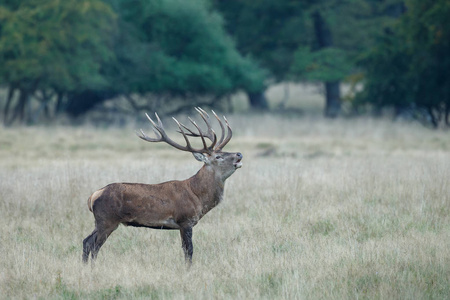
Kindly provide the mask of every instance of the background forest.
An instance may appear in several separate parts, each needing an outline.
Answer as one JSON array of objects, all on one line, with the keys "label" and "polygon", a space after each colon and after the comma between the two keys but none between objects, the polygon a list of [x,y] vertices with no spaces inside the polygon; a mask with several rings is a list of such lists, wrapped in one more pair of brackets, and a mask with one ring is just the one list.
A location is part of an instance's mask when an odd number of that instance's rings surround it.
[{"label": "background forest", "polygon": [[[141,111],[160,111],[162,115],[182,112],[196,105],[232,110],[231,99],[238,92],[243,93],[251,110],[289,109],[286,105],[290,96],[288,83],[309,82],[319,86],[324,98],[323,114],[327,117],[372,113],[380,115],[387,107],[395,115],[415,119],[434,127],[450,124],[450,76],[447,71],[450,66],[450,3],[446,0],[325,0],[318,1],[266,0],[195,0],[191,1],[171,0],[20,0],[0,0],[0,98],[1,116],[4,125],[46,123],[62,115],[76,120],[94,110],[132,116]],[[271,86],[285,84],[283,100],[274,107],[267,99],[266,92]],[[343,86],[351,91],[342,93]]]}]

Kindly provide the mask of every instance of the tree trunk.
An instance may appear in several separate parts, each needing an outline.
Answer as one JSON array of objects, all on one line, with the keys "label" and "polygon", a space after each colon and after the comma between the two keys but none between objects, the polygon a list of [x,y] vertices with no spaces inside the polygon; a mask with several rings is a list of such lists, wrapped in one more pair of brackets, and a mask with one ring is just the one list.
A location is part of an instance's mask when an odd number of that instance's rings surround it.
[{"label": "tree trunk", "polygon": [[433,128],[437,128],[438,126],[438,122],[436,117],[433,112],[433,108],[431,106],[427,106],[427,111],[429,115]]},{"label": "tree trunk", "polygon": [[341,108],[340,95],[340,85],[339,81],[334,81],[336,82],[325,82],[326,96],[326,103],[324,115],[329,118],[334,118],[338,116],[340,112]]},{"label": "tree trunk", "polygon": [[252,109],[264,110],[268,110],[269,108],[269,106],[266,98],[264,94],[264,92],[247,92],[248,98],[250,102],[250,105]]},{"label": "tree trunk", "polygon": [[15,88],[11,86],[9,88],[7,99],[7,101],[4,108],[3,115],[3,119],[4,125],[8,125],[8,119],[9,109],[13,99],[15,91]]},{"label": "tree trunk", "polygon": [[44,118],[48,120],[50,119],[50,112],[49,103],[52,98],[53,98],[54,94],[44,90],[42,90],[41,93],[41,97],[38,97],[35,93],[34,97],[39,100],[40,104],[38,108],[31,114],[30,113],[29,122],[32,124],[38,123],[42,113],[44,114]]},{"label": "tree trunk", "polygon": [[[313,14],[314,27],[316,38],[316,50],[331,47],[333,46],[333,39],[332,35],[331,30],[328,23],[324,19],[321,13],[317,9]],[[324,115],[327,117],[333,118],[338,116],[340,112],[341,108],[340,90],[339,86],[341,81],[332,81],[330,82],[325,82],[326,97]]]},{"label": "tree trunk", "polygon": [[54,114],[55,116],[59,114],[63,111],[63,103],[64,93],[62,92],[57,92],[57,98],[55,107],[54,112]]},{"label": "tree trunk", "polygon": [[279,109],[285,109],[290,96],[289,82],[285,82],[283,86],[284,87],[283,91],[284,89],[283,97],[281,101],[278,106]]},{"label": "tree trunk", "polygon": [[25,121],[26,116],[25,113],[25,109],[27,105],[27,103],[29,99],[30,92],[29,91],[25,89],[21,89],[20,92],[19,101],[16,107],[16,113],[19,117],[19,122],[23,124]]},{"label": "tree trunk", "polygon": [[30,93],[29,90],[23,89],[19,89],[19,98],[14,110],[12,117],[9,119],[5,119],[5,125],[9,126],[10,125],[15,121],[18,116],[19,118],[19,122],[24,124],[25,120],[25,110],[27,102],[28,102]]}]

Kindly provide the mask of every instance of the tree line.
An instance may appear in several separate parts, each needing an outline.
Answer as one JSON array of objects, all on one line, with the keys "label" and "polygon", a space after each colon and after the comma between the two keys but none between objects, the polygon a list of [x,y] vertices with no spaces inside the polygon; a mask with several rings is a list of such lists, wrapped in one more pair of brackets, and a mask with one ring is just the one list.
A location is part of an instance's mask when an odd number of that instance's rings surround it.
[{"label": "tree line", "polygon": [[450,4],[448,0],[282,0],[278,1],[262,0],[64,0],[0,0],[0,85],[6,92],[0,99],[4,124],[31,123],[61,114],[76,117],[84,114],[106,100],[121,97],[130,111],[154,110],[163,106],[170,114],[194,105],[217,106],[235,92],[245,91],[252,109],[266,110],[270,109],[263,93],[272,84],[289,81],[310,81],[323,83],[325,93],[324,116],[335,117],[341,113],[341,99],[340,82],[345,81],[365,87],[350,102],[355,112],[370,110],[379,111],[384,107],[393,107],[398,115],[406,112],[434,126],[444,123],[450,126],[450,84],[448,75],[450,30]]}]

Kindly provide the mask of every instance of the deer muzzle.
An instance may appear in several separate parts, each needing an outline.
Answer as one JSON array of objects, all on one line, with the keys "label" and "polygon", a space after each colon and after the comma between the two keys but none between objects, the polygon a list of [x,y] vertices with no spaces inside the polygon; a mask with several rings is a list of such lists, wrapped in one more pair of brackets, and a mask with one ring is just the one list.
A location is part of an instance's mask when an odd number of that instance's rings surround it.
[{"label": "deer muzzle", "polygon": [[242,163],[241,161],[243,157],[243,155],[242,154],[238,152],[237,154],[236,152],[236,160],[234,164],[234,167],[237,169],[242,167]]}]

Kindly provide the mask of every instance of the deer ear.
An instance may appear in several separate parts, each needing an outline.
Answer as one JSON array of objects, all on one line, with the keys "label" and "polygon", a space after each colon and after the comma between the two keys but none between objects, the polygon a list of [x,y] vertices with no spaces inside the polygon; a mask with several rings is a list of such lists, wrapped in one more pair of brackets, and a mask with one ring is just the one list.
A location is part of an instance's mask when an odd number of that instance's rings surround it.
[{"label": "deer ear", "polygon": [[206,156],[204,154],[200,153],[192,153],[196,160],[206,163],[208,160]]}]

